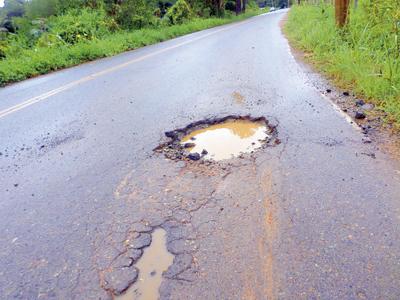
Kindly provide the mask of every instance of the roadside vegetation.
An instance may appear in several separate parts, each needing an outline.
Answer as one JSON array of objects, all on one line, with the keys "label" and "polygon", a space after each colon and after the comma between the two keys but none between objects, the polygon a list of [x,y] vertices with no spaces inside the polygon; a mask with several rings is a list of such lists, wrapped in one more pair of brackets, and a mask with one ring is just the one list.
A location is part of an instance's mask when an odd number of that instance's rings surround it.
[{"label": "roadside vegetation", "polygon": [[[189,33],[228,23],[250,17],[266,10],[261,11],[253,0],[242,1],[202,0],[92,0],[6,0],[4,8],[0,8],[0,86],[41,74],[67,67],[98,58],[114,55],[118,53],[159,42]],[[240,9],[236,11],[236,4],[239,3]]]},{"label": "roadside vegetation", "polygon": [[348,22],[342,29],[335,25],[334,7],[330,4],[321,3],[316,5],[305,3],[292,7],[285,25],[285,31],[294,46],[306,52],[306,57],[312,61],[321,70],[327,73],[335,82],[344,88],[351,88],[359,95],[375,103],[389,114],[389,118],[399,126],[400,122],[400,0],[359,0],[351,5]]}]

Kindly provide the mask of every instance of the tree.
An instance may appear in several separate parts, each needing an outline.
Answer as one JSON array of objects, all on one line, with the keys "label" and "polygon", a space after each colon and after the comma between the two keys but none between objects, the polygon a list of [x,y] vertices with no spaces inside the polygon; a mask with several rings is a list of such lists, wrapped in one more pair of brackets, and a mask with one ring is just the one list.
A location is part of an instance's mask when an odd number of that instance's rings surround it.
[{"label": "tree", "polygon": [[224,12],[224,0],[206,0],[206,4],[211,10],[213,15],[220,16],[222,16]]},{"label": "tree", "polygon": [[335,0],[335,13],[336,23],[338,27],[343,27],[347,23],[349,4],[349,0]]},{"label": "tree", "polygon": [[241,12],[241,0],[236,0],[236,15],[239,15]]},{"label": "tree", "polygon": [[18,17],[24,16],[23,15],[25,10],[24,9],[24,0],[5,0],[4,3],[3,11],[5,12],[7,18]]},{"label": "tree", "polygon": [[[194,12],[201,16],[208,17],[211,15],[218,16],[218,17],[223,16],[225,7],[225,0],[186,0]],[[237,1],[235,0],[227,0],[227,4],[231,1]],[[173,0],[169,1],[173,2]]]},{"label": "tree", "polygon": [[149,24],[151,20],[152,16],[152,12],[150,8],[147,4],[146,0],[123,0],[125,1],[118,0],[115,7],[116,11],[116,20],[123,28],[128,29],[135,29],[142,28]]}]

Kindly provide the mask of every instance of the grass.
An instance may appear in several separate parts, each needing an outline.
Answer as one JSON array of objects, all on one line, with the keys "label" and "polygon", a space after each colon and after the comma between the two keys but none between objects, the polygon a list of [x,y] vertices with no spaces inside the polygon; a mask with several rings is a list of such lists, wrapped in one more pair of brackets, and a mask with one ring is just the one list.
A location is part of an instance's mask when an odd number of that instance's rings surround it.
[{"label": "grass", "polygon": [[400,39],[394,25],[398,20],[389,18],[390,14],[386,13],[385,18],[378,15],[371,15],[366,5],[369,1],[363,0],[356,11],[351,10],[349,24],[342,30],[336,28],[334,20],[334,11],[332,5],[305,5],[295,6],[291,9],[284,29],[286,34],[294,47],[306,52],[309,60],[320,70],[326,73],[337,84],[343,88],[350,88],[358,95],[377,105],[389,114],[389,119],[399,126],[400,122],[400,68],[399,43]]},{"label": "grass", "polygon": [[24,50],[18,57],[10,57],[0,61],[0,86],[19,81],[42,74],[72,66],[88,61],[104,57],[112,56],[122,52],[153,44],[187,34],[225,24],[245,19],[261,13],[261,10],[250,10],[244,14],[228,18],[219,18],[195,19],[187,23],[180,25],[167,26],[158,28],[152,28],[130,31],[121,31],[107,36],[103,38],[80,43],[70,46],[45,47]]}]

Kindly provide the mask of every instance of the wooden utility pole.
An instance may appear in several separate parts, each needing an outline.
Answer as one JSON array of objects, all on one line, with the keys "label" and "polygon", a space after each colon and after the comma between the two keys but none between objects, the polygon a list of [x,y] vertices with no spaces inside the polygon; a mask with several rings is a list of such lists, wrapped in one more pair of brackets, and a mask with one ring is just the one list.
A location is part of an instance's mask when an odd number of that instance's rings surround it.
[{"label": "wooden utility pole", "polygon": [[342,27],[346,24],[348,15],[349,4],[349,0],[335,0],[335,14],[336,22],[337,26]]}]

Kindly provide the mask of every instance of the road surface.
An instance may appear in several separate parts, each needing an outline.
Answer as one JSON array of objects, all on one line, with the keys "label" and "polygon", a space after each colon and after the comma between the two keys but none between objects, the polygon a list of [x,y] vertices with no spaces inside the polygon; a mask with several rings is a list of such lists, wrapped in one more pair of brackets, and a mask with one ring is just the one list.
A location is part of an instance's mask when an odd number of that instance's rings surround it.
[{"label": "road surface", "polygon": [[[160,290],[160,299],[398,299],[400,295],[400,168],[398,163],[380,150],[376,143],[363,144],[363,133],[320,92],[303,67],[297,63],[279,27],[286,11],[280,11],[190,35],[19,83],[0,89],[0,229],[0,293],[2,299],[111,299],[113,291],[124,289],[131,279],[134,270],[124,264],[127,240],[143,243],[146,233],[162,226],[167,232],[167,248],[174,256],[174,263],[164,275]],[[281,144],[258,151],[253,155],[208,165],[197,162],[171,161],[152,150],[167,139],[163,132],[185,127],[189,123],[211,117],[231,115],[264,116],[276,125]],[[244,101],[236,101],[238,93]]]}]

